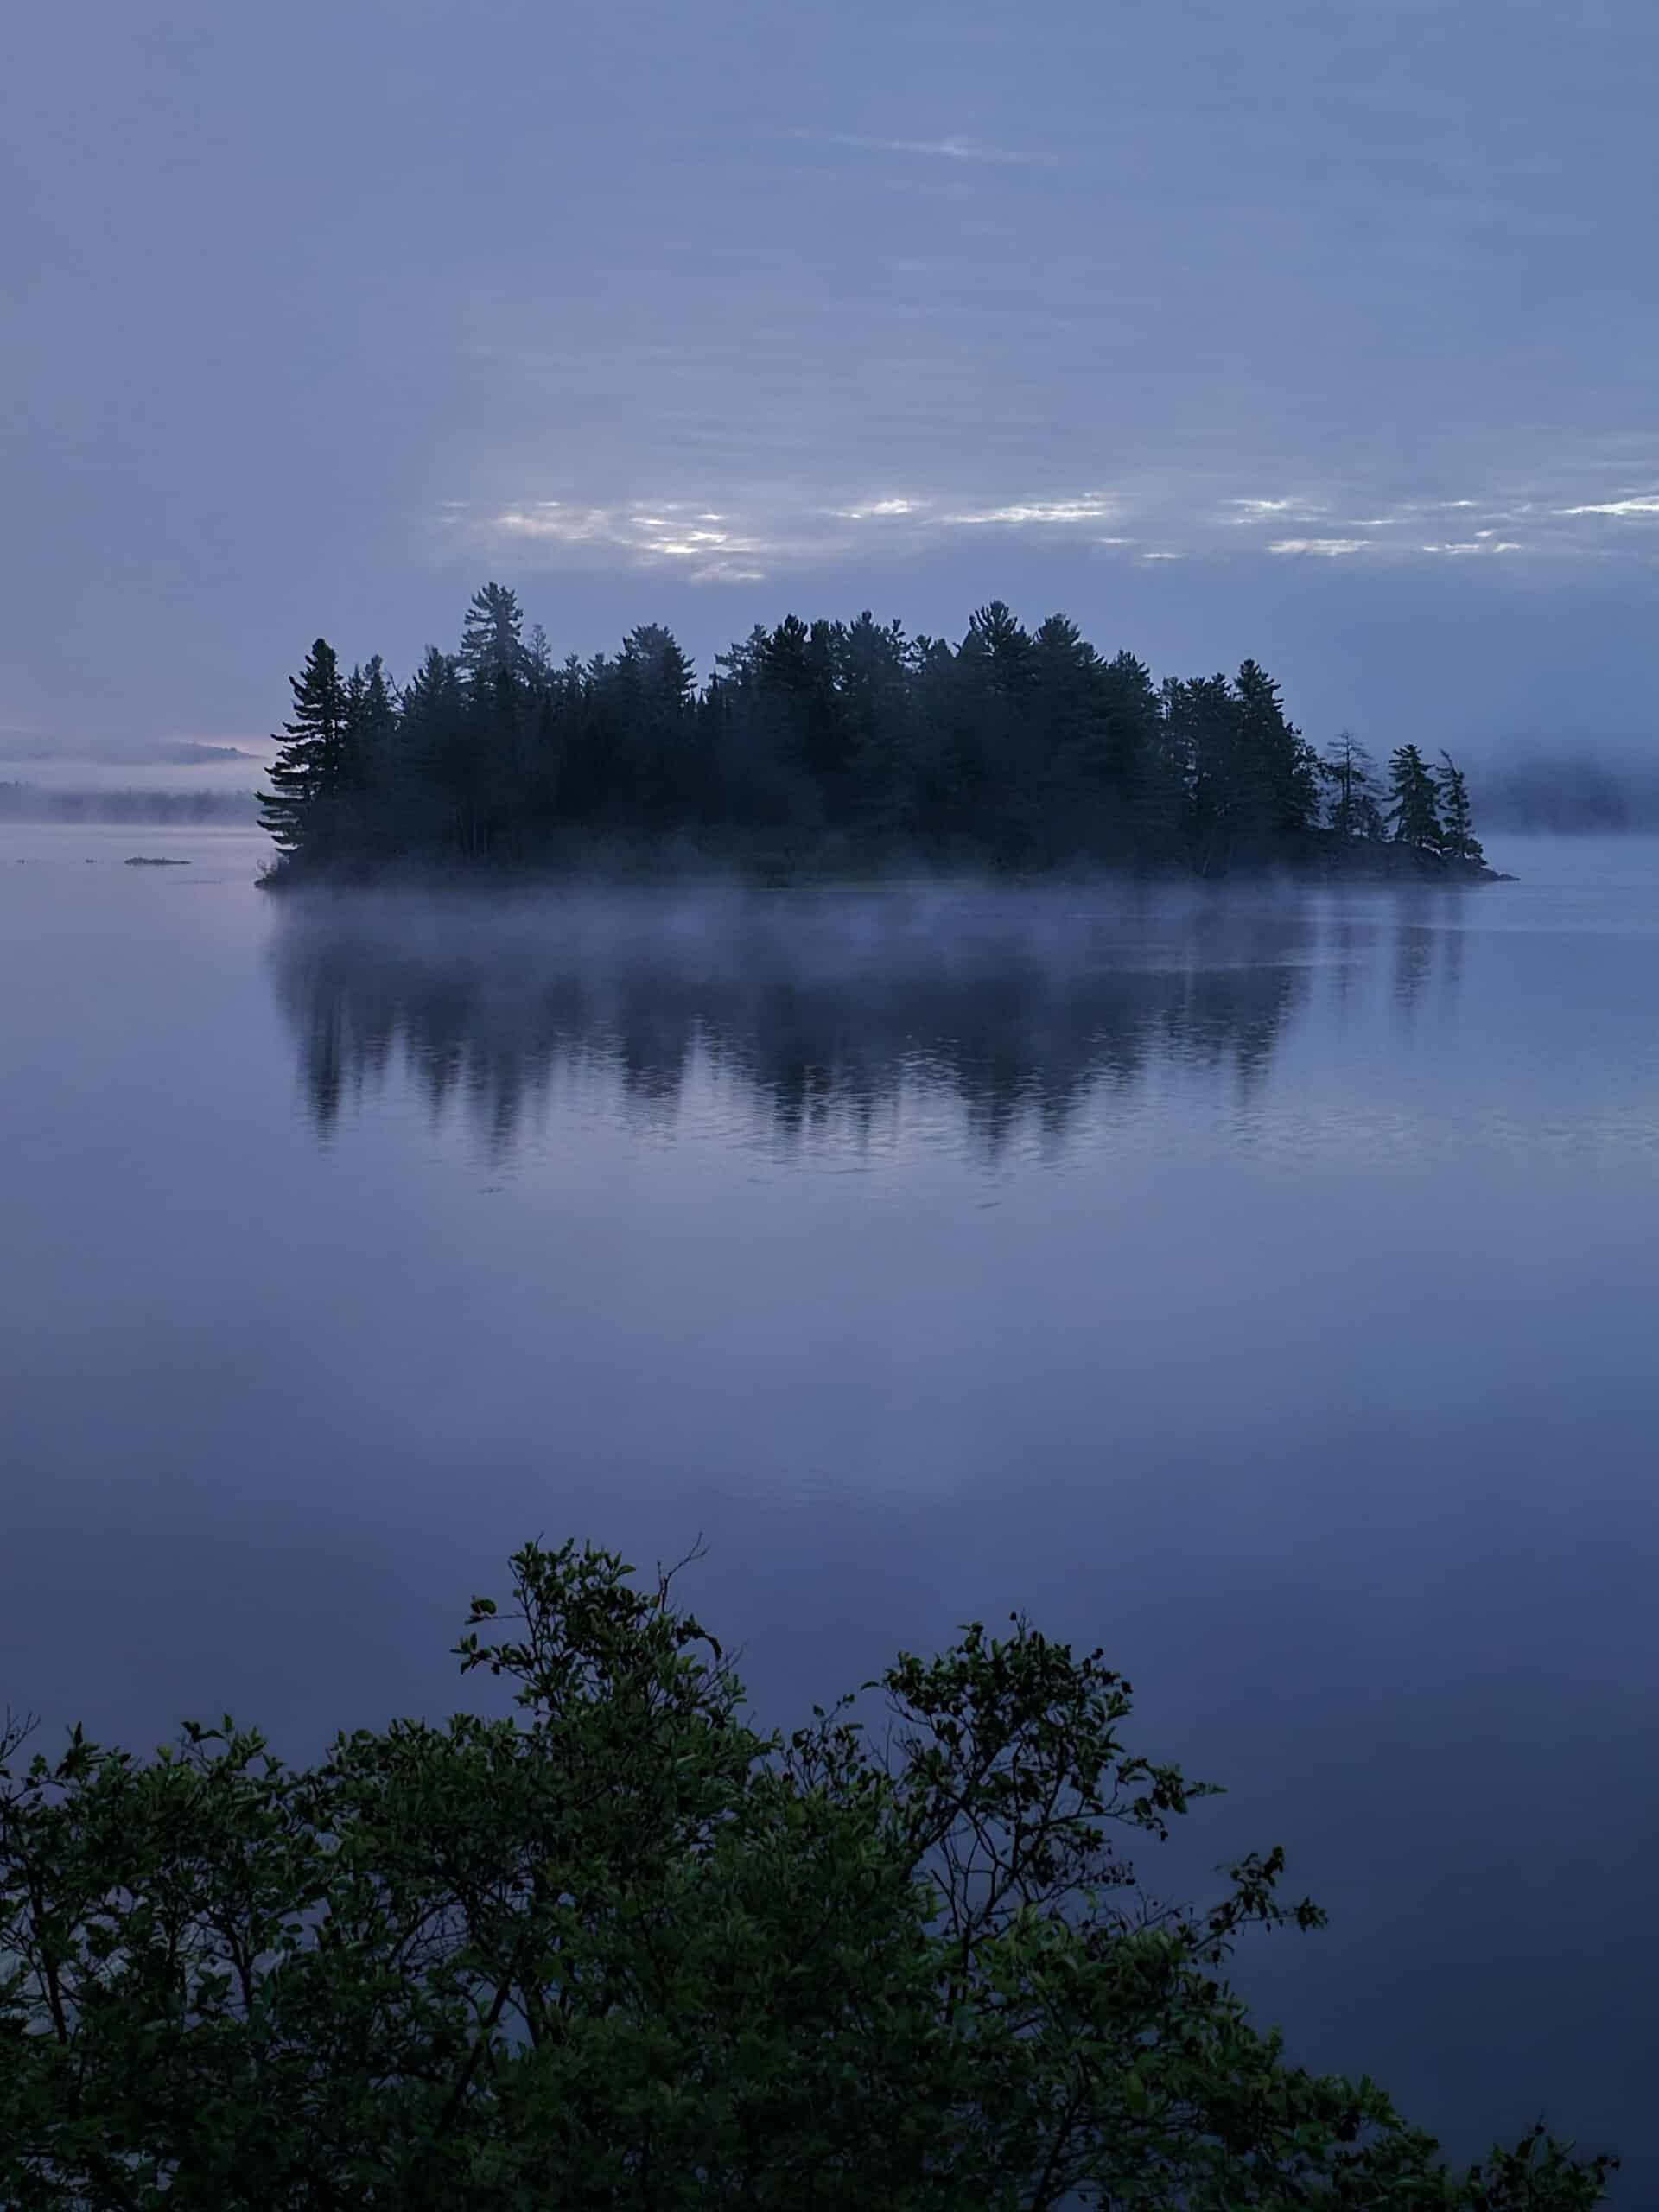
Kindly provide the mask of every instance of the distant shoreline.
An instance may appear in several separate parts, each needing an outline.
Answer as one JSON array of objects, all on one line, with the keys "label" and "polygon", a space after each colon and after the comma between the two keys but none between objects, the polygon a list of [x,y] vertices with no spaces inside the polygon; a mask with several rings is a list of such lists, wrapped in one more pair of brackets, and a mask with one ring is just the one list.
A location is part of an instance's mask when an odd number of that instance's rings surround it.
[{"label": "distant shoreline", "polygon": [[678,887],[729,886],[747,889],[884,888],[976,884],[1012,889],[1114,881],[1135,885],[1224,889],[1278,882],[1305,887],[1383,885],[1413,887],[1471,887],[1516,881],[1518,878],[1479,861],[1435,857],[1386,842],[1367,854],[1328,852],[1300,865],[1286,861],[1205,875],[1190,870],[1073,861],[1046,868],[999,867],[986,855],[892,850],[856,855],[842,849],[806,852],[746,851],[602,841],[554,856],[357,856],[332,861],[283,856],[257,879],[258,888],[283,894],[308,891],[462,890],[571,887],[583,884]]}]

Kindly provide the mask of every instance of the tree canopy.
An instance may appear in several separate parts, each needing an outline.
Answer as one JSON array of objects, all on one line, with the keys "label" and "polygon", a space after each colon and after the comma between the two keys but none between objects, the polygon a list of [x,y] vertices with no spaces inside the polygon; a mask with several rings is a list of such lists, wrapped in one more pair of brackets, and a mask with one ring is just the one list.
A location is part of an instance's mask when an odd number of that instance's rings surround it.
[{"label": "tree canopy", "polygon": [[517,595],[493,582],[474,594],[456,652],[431,648],[400,695],[376,658],[342,680],[331,649],[319,639],[300,677],[265,815],[290,870],[454,859],[512,865],[577,861],[608,842],[792,868],[866,865],[899,857],[1022,870],[1091,864],[1213,876],[1265,868],[1478,876],[1484,873],[1464,780],[1449,760],[1438,778],[1415,746],[1408,785],[1394,756],[1393,810],[1386,816],[1363,752],[1345,733],[1323,760],[1287,716],[1280,686],[1260,665],[1162,683],[1129,652],[1104,658],[1061,613],[1029,631],[1000,600],[976,609],[959,643],[907,633],[898,621],[785,619],[733,645],[702,685],[677,640],[659,624],[637,625],[613,653],[556,662],[538,625],[527,645]]},{"label": "tree canopy", "polygon": [[511,1688],[514,1710],[344,1733],[316,1767],[297,1770],[228,1718],[145,1761],[73,1735],[60,1757],[22,1761],[14,1728],[0,1757],[0,2202],[20,2212],[276,2212],[359,2207],[838,2212],[1030,2212],[1073,2202],[1126,2211],[1573,2212],[1599,2202],[1605,2162],[1582,2163],[1541,2132],[1459,2173],[1372,2083],[1306,2074],[1250,2018],[1222,1970],[1240,1936],[1322,1916],[1280,1900],[1281,1853],[1244,1858],[1207,1908],[1160,1904],[1141,1885],[1124,1846],[1156,1844],[1208,1789],[1126,1745],[1129,1684],[1018,1617],[1000,1637],[973,1623],[938,1657],[900,1654],[879,1678],[788,1734],[757,1730],[723,1647],[674,1597],[673,1572],[643,1581],[608,1551],[531,1544],[513,1558],[509,1604],[476,1598],[457,1649],[461,1666]]}]

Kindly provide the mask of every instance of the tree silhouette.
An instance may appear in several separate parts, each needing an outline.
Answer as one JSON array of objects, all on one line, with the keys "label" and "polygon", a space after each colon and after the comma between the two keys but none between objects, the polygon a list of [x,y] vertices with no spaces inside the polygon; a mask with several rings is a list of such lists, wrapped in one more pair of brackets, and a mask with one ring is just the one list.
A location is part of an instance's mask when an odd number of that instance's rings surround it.
[{"label": "tree silhouette", "polygon": [[315,854],[336,843],[334,806],[344,786],[347,772],[346,696],[334,650],[321,637],[315,640],[300,674],[289,679],[294,701],[292,716],[284,725],[285,741],[269,772],[271,791],[261,797],[261,823],[283,852]]},{"label": "tree silhouette", "polygon": [[1442,850],[1456,861],[1480,862],[1484,858],[1482,849],[1472,835],[1472,814],[1465,779],[1448,753],[1442,751],[1443,772],[1436,778],[1442,834]]},{"label": "tree silhouette", "polygon": [[864,871],[923,865],[1025,870],[1098,866],[1217,877],[1267,868],[1485,874],[1462,775],[1449,760],[1437,779],[1415,746],[1399,747],[1390,761],[1389,847],[1369,755],[1344,732],[1320,761],[1286,712],[1280,684],[1253,658],[1226,674],[1157,681],[1129,651],[1105,658],[1062,612],[1029,631],[1003,601],[976,607],[958,645],[861,613],[850,622],[787,615],[719,653],[703,685],[671,630],[651,622],[630,629],[616,652],[556,662],[539,626],[527,646],[516,594],[492,581],[473,595],[455,653],[431,647],[401,696],[375,655],[342,683],[331,647],[320,639],[295,685],[296,710],[264,807],[286,868],[452,862],[573,866],[596,852],[702,857],[778,879],[804,869]]},{"label": "tree silhouette", "polygon": [[535,665],[521,640],[523,618],[515,594],[509,588],[490,581],[474,594],[465,619],[458,662],[465,673],[475,682],[486,682],[502,671],[514,677],[528,674]]},{"label": "tree silhouette", "polygon": [[1443,832],[1438,809],[1439,794],[1434,779],[1416,744],[1408,743],[1395,749],[1390,757],[1390,806],[1388,817],[1395,840],[1422,854],[1439,854],[1443,845]]},{"label": "tree silhouette", "polygon": [[1318,772],[1332,788],[1328,826],[1339,840],[1376,839],[1382,836],[1383,823],[1374,760],[1366,748],[1344,728],[1327,747]]}]

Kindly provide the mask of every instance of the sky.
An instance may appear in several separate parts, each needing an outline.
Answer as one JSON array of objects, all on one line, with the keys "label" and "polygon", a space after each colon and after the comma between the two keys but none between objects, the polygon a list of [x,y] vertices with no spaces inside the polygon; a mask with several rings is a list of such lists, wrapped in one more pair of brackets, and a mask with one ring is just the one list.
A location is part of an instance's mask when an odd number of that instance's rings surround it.
[{"label": "sky", "polygon": [[510,582],[557,652],[593,652],[644,620],[670,623],[704,670],[724,643],[788,612],[890,616],[952,637],[994,595],[1033,621],[1061,607],[1105,651],[1129,645],[1163,675],[1264,661],[1317,742],[1346,724],[1380,749],[1412,735],[1476,752],[1555,740],[1646,747],[1659,731],[1659,269],[1651,240],[1659,171],[1659,13],[1648,0],[839,0],[833,9],[722,0],[285,0],[282,7],[81,0],[15,14],[0,79],[0,753],[253,741],[273,728],[312,637],[407,672],[427,642],[451,643],[478,582]]}]

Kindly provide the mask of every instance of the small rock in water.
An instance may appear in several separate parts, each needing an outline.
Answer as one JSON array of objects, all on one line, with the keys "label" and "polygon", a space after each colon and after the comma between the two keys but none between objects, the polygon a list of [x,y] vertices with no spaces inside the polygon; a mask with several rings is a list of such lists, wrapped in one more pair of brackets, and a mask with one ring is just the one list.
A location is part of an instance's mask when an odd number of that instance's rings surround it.
[{"label": "small rock in water", "polygon": [[145,856],[133,856],[127,859],[124,864],[130,867],[168,867],[187,866],[191,864],[188,861],[177,859]]}]

